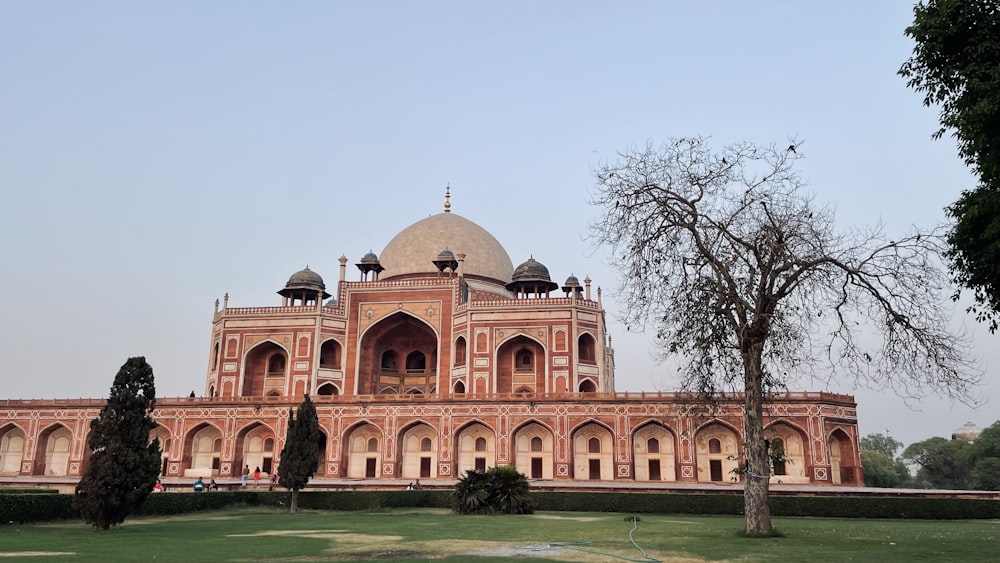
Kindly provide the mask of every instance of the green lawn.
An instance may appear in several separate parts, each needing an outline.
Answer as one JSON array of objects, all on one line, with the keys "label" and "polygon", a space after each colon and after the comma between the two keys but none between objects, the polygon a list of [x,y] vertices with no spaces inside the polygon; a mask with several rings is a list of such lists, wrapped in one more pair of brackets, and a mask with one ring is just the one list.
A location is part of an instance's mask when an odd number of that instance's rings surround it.
[{"label": "green lawn", "polygon": [[422,561],[439,558],[454,561],[505,561],[515,556],[519,561],[739,561],[811,562],[874,561],[956,561],[1000,561],[1000,521],[889,521],[812,519],[775,519],[775,525],[786,537],[762,539],[741,538],[742,518],[642,514],[632,538],[651,557],[647,560],[628,538],[633,525],[624,514],[547,512],[528,516],[461,516],[434,509],[404,509],[376,512],[330,512],[306,511],[295,515],[259,507],[163,518],[135,518],[109,532],[100,533],[77,522],[0,526],[0,561],[45,561],[70,557],[74,561],[176,561],[180,562],[362,560]]}]

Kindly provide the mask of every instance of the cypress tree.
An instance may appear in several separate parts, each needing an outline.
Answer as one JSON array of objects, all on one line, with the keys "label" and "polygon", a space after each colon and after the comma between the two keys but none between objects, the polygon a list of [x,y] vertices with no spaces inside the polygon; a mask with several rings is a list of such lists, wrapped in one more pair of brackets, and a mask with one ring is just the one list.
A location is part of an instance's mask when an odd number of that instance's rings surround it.
[{"label": "cypress tree", "polygon": [[308,395],[306,395],[297,410],[297,417],[290,410],[285,444],[282,450],[278,472],[280,485],[292,491],[290,510],[293,513],[297,512],[298,493],[315,474],[319,461],[319,442],[323,436],[320,428],[316,410]]},{"label": "cypress tree", "polygon": [[150,444],[149,435],[156,425],[151,415],[155,406],[155,390],[153,370],[143,356],[128,359],[118,372],[111,387],[109,398],[96,419],[91,421],[88,445],[92,453],[82,477],[76,488],[74,505],[81,513],[86,522],[104,531],[124,521],[127,516],[140,507],[151,492],[160,471],[161,449],[158,439]]}]

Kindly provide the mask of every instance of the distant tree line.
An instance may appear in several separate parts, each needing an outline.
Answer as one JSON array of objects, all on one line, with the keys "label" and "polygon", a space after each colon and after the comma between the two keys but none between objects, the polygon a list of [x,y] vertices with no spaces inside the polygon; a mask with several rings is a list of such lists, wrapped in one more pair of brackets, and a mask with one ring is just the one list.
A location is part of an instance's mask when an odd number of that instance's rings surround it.
[{"label": "distant tree line", "polygon": [[[984,430],[974,442],[957,439],[934,437],[912,444],[903,449],[903,444],[886,434],[878,433],[867,435],[861,439],[861,453],[866,485],[871,487],[985,490],[1000,490],[1000,419]],[[896,455],[902,448],[902,455]]]}]

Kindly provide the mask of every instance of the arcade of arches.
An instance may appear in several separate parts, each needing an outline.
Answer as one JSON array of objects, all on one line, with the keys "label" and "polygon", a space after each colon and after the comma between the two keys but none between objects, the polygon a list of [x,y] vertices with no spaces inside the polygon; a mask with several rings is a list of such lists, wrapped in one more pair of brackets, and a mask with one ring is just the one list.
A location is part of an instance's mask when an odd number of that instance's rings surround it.
[{"label": "arcade of arches", "polygon": [[[717,396],[711,405],[693,405],[689,396],[667,393],[616,393],[614,352],[599,287],[570,273],[560,285],[534,256],[515,267],[501,243],[483,227],[451,211],[449,192],[444,210],[400,230],[379,255],[369,251],[355,265],[354,279],[348,279],[348,259],[340,256],[335,288],[309,267],[291,274],[273,305],[232,306],[228,295],[215,304],[202,389],[190,397],[157,398],[155,436],[163,444],[162,474],[174,478],[214,477],[239,479],[245,466],[268,474],[279,466],[289,412],[309,393],[315,403],[323,432],[317,479],[390,480],[450,480],[469,470],[510,464],[532,479],[566,481],[733,482],[742,452],[742,400],[738,395]],[[817,392],[793,392],[770,397],[766,410],[769,441],[784,451],[788,461],[772,469],[773,481],[810,484],[862,484],[856,406],[851,396]],[[65,480],[81,475],[88,461],[87,432],[104,401],[97,399],[0,400],[0,482],[16,482],[21,478]]]}]

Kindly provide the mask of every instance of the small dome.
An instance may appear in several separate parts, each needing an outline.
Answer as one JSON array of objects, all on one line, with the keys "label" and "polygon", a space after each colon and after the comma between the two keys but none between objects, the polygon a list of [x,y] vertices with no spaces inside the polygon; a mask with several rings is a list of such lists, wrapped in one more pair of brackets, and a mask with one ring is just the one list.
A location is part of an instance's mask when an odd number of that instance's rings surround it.
[{"label": "small dome", "polygon": [[563,284],[562,289],[567,295],[574,293],[578,295],[582,294],[583,290],[578,278],[574,275],[570,275]]},{"label": "small dome", "polygon": [[446,249],[442,250],[438,255],[438,260],[447,259],[454,259],[455,257],[454,253],[450,250],[446,248]]},{"label": "small dome", "polygon": [[536,293],[544,293],[558,288],[558,284],[552,282],[548,269],[541,263],[532,258],[516,267],[512,276],[512,282],[505,287],[512,291],[520,290]]},{"label": "small dome", "polygon": [[315,272],[311,270],[308,267],[292,274],[289,278],[285,286],[278,294],[288,298],[296,298],[304,295],[319,296],[324,299],[331,296],[325,290],[325,283],[321,276]]},{"label": "small dome", "polygon": [[982,434],[982,429],[972,422],[967,422],[962,427],[955,430],[951,436],[952,440],[960,440],[972,443]]},{"label": "small dome", "polygon": [[361,260],[362,263],[371,263],[378,262],[378,258],[376,254],[370,251],[370,252],[365,254]]},{"label": "small dome", "polygon": [[324,289],[325,285],[324,281],[320,275],[306,267],[306,268],[292,274],[286,284],[286,288],[308,286],[318,286],[318,289]]},{"label": "small dome", "polygon": [[540,281],[551,282],[551,278],[547,267],[537,261],[532,257],[527,261],[519,265],[514,271],[512,277],[512,281],[516,282],[523,281]]}]

